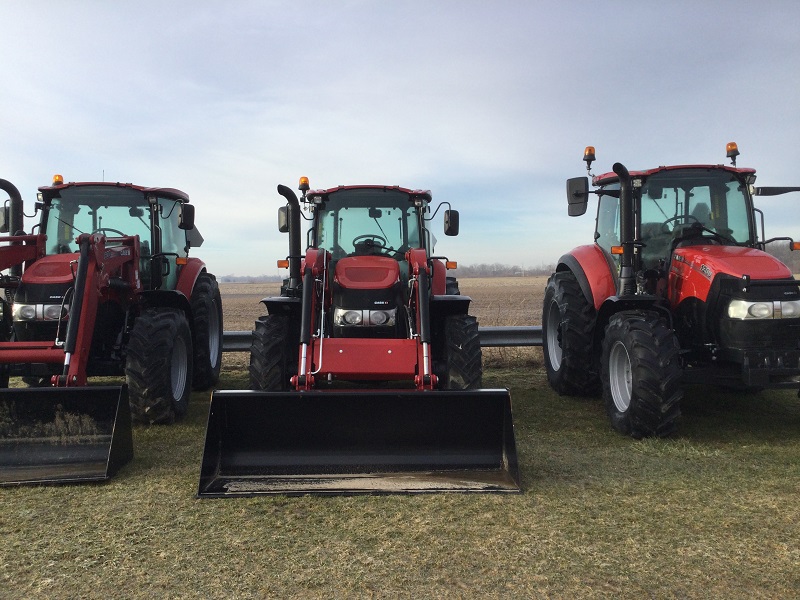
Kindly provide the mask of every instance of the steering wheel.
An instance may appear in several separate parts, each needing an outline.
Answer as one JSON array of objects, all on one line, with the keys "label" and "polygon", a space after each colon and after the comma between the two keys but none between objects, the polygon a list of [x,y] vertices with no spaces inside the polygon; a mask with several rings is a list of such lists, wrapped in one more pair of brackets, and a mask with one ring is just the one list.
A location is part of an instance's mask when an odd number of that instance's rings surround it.
[{"label": "steering wheel", "polygon": [[102,227],[93,231],[92,233],[100,233],[111,232],[117,234],[121,237],[126,237],[124,236],[128,235],[116,229],[106,227]]},{"label": "steering wheel", "polygon": [[[386,247],[387,240],[381,236],[376,234],[364,234],[360,235],[353,239],[353,246],[357,245],[361,241],[372,241],[372,246]],[[377,241],[380,243],[375,243]]]},{"label": "steering wheel", "polygon": [[671,230],[667,225],[672,222],[676,222],[681,221],[686,222],[691,219],[696,223],[700,223],[699,219],[691,215],[677,215],[664,221],[661,225],[661,229],[663,233],[670,233],[674,230],[675,226]]},{"label": "steering wheel", "polygon": [[670,233],[666,226],[672,221],[692,219],[693,221],[690,228],[686,229],[677,237],[675,242],[696,237],[700,237],[703,232],[710,234],[711,238],[703,238],[713,240],[720,244],[728,243],[733,244],[738,243],[732,238],[708,227],[695,217],[688,215],[681,215],[668,219],[662,223],[662,232]]}]

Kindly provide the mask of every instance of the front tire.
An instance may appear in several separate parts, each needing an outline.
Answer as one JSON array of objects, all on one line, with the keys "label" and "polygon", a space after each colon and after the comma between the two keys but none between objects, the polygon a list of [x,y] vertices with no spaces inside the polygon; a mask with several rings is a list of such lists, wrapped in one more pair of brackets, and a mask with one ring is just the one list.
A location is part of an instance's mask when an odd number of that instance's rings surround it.
[{"label": "front tire", "polygon": [[593,354],[593,335],[596,317],[594,306],[585,297],[572,271],[556,272],[548,279],[543,304],[542,327],[544,361],[549,383],[553,389],[561,395],[586,396],[597,395],[600,387]]},{"label": "front tire", "polygon": [[603,370],[602,376],[603,396],[607,412],[613,428],[619,432],[637,439],[645,437],[665,437],[676,431],[680,415],[680,402],[683,396],[683,390],[681,384],[682,372],[679,362],[679,344],[674,334],[660,317],[654,313],[628,311],[616,314],[610,320],[606,328],[601,362]]},{"label": "front tire", "polygon": [[187,412],[192,380],[192,340],[188,320],[182,311],[171,309],[146,309],[136,320],[130,335],[126,365],[126,373],[132,417],[139,422],[165,424],[172,423]]},{"label": "front tire", "polygon": [[290,317],[282,315],[267,315],[259,318],[254,327],[250,356],[249,372],[251,389],[265,391],[289,391],[291,387],[290,378],[297,373],[299,338],[299,328],[291,326]]},{"label": "front tire", "polygon": [[218,285],[214,276],[207,273],[201,273],[196,281],[191,298],[191,303],[194,326],[193,362],[194,370],[192,385],[194,390],[208,390],[218,382],[222,360],[222,349],[223,327],[222,304]]},{"label": "front tire", "polygon": [[444,345],[440,371],[437,375],[439,388],[446,390],[460,390],[479,389],[482,384],[482,356],[477,318],[467,315],[450,315],[445,318],[444,335]]}]

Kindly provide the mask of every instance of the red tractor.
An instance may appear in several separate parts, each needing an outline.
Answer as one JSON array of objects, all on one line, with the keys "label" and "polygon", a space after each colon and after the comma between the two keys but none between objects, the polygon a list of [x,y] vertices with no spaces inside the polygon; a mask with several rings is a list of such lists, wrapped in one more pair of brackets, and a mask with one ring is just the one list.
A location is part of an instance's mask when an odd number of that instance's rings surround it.
[{"label": "red tractor", "polygon": [[[800,388],[800,283],[785,264],[764,251],[767,244],[784,240],[792,250],[800,249],[800,244],[787,237],[765,239],[762,213],[753,204],[754,195],[776,195],[800,189],[754,187],[756,170],[736,167],[737,146],[731,142],[726,151],[733,165],[685,165],[630,172],[617,162],[611,172],[591,178],[596,190],[589,192],[587,176],[567,180],[569,216],[585,214],[589,193],[599,196],[594,244],[581,246],[562,256],[546,287],[542,317],[545,363],[550,385],[562,395],[592,395],[601,391],[613,428],[635,438],[670,435],[677,429],[684,383],[709,383],[736,389]],[[595,159],[594,148],[586,148],[587,171]]]},{"label": "red tractor", "polygon": [[[220,295],[216,281],[200,259],[188,257],[189,248],[201,245],[202,237],[194,226],[194,209],[185,193],[172,188],[148,188],[122,183],[64,183],[58,175],[53,185],[39,188],[39,222],[30,235],[23,232],[22,199],[13,184],[0,180],[11,201],[2,214],[5,230],[14,234],[0,239],[0,285],[6,293],[0,301],[0,385],[5,389],[0,392],[0,484],[105,479],[131,457],[131,416],[146,423],[169,423],[186,412],[192,387],[205,390],[217,383],[221,363],[222,319]],[[87,386],[89,376],[125,376],[127,385],[120,387]],[[10,376],[20,376],[31,388],[8,388]]]},{"label": "red tractor", "polygon": [[[468,314],[470,298],[460,295],[456,279],[446,276],[447,259],[433,255],[434,238],[428,226],[438,210],[430,215],[431,192],[384,186],[346,186],[311,192],[304,177],[300,186],[303,207],[309,214],[308,247],[303,256],[300,201],[289,187],[277,187],[288,204],[279,210],[279,230],[289,233],[288,277],[279,296],[262,300],[268,313],[255,323],[250,362],[251,391],[217,391],[213,392],[198,496],[269,494],[465,491],[519,491],[509,393],[505,390],[481,390],[481,348],[476,318]],[[444,211],[445,235],[458,234],[458,212]]]}]

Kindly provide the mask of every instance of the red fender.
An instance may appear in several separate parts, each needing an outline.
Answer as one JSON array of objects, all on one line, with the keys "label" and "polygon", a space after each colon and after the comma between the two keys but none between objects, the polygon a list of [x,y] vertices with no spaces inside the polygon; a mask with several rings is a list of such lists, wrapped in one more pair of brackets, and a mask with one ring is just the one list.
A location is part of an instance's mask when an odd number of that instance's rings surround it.
[{"label": "red fender", "polygon": [[441,260],[432,260],[433,270],[433,275],[431,279],[431,293],[434,295],[444,295],[446,292],[446,274],[447,270],[444,264]]},{"label": "red fender", "polygon": [[206,270],[205,263],[198,258],[188,258],[186,264],[180,267],[176,289],[183,294],[190,301],[195,283],[200,274]]},{"label": "red fender", "polygon": [[575,275],[585,294],[591,294],[587,299],[592,302],[596,310],[599,310],[604,301],[608,298],[615,295],[617,290],[616,277],[603,250],[596,244],[578,246],[568,254],[562,257],[559,262],[569,268]]}]

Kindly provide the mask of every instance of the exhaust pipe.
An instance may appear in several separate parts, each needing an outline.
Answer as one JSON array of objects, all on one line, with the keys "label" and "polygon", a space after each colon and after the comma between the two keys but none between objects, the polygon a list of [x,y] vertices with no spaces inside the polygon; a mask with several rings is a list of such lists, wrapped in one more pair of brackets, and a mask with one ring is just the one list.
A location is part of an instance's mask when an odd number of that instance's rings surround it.
[{"label": "exhaust pipe", "polygon": [[[4,179],[0,179],[0,188],[8,194],[10,199],[9,220],[8,227],[10,235],[16,235],[24,232],[24,220],[23,201],[19,190],[10,182]],[[22,273],[21,265],[14,265],[9,270],[10,275],[20,277]]]},{"label": "exhaust pipe", "polygon": [[0,179],[0,188],[8,194],[10,199],[10,214],[9,231],[11,235],[15,235],[24,230],[23,200],[19,191],[12,183],[4,179]]},{"label": "exhaust pipe", "polygon": [[620,240],[623,250],[620,269],[619,290],[619,295],[630,295],[635,293],[635,280],[633,268],[634,236],[634,209],[630,175],[628,169],[620,163],[615,163],[612,168],[613,172],[618,175],[620,182]]},{"label": "exhaust pipe", "polygon": [[299,201],[296,195],[291,188],[283,185],[278,185],[277,192],[287,200],[289,219],[289,289],[295,289],[299,287],[301,278],[301,244],[300,221],[300,210]]}]

